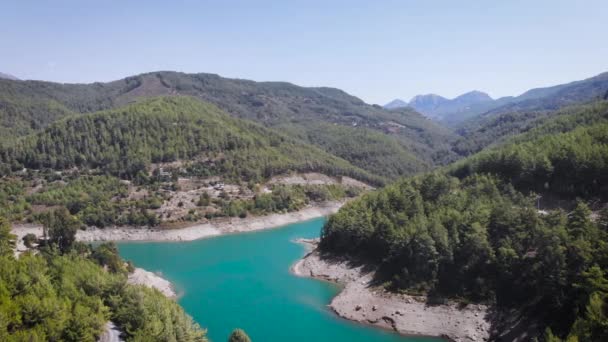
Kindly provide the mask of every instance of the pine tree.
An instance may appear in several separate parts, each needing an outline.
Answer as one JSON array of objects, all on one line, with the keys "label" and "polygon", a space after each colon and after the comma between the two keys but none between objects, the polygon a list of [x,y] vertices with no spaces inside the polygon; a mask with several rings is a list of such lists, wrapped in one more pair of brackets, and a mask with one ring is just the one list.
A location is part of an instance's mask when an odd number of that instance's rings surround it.
[{"label": "pine tree", "polygon": [[72,216],[65,207],[49,213],[44,219],[49,235],[49,243],[52,245],[56,245],[63,254],[70,250],[76,239],[76,233],[80,226],[78,219]]},{"label": "pine tree", "polygon": [[16,244],[16,236],[11,233],[11,227],[8,221],[4,218],[0,216],[0,256],[8,256],[13,254]]}]

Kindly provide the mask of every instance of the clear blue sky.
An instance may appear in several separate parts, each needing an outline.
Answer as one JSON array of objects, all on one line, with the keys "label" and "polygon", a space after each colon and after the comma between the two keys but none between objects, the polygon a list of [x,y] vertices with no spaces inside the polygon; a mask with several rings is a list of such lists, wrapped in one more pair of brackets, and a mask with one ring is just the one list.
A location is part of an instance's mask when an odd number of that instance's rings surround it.
[{"label": "clear blue sky", "polygon": [[287,81],[306,86],[331,86],[341,88],[369,102],[382,104],[394,98],[408,99],[415,94],[432,92],[451,97],[472,89],[485,90],[493,96],[516,95],[530,88],[585,78],[608,70],[608,1],[565,1],[557,0],[535,1],[371,1],[229,1],[176,1],[0,0],[0,70],[24,79],[37,79],[64,82],[108,81],[143,72],[162,70],[217,73],[223,76],[259,80]]}]

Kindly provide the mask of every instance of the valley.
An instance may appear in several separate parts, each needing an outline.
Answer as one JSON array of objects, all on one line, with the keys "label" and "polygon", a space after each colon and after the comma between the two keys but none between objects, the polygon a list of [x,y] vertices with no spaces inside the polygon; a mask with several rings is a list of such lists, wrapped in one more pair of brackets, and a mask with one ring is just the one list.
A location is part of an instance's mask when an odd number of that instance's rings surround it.
[{"label": "valley", "polygon": [[[456,126],[435,122],[408,108],[382,109],[336,89],[299,87],[288,83],[258,82],[223,78],[216,75],[155,72],[101,84],[61,84],[0,79],[0,111],[4,133],[0,148],[0,215],[3,220],[0,248],[7,268],[20,276],[1,275],[2,284],[17,292],[18,277],[28,277],[26,263],[36,263],[47,290],[58,300],[84,306],[94,320],[80,336],[99,337],[110,322],[124,340],[137,340],[172,319],[180,322],[158,341],[183,332],[193,337],[182,341],[218,340],[240,326],[258,341],[296,336],[265,323],[279,316],[299,336],[322,340],[417,341],[410,335],[439,337],[459,341],[583,338],[600,336],[604,317],[588,314],[605,303],[608,137],[608,104],[600,95],[608,86],[603,75],[583,81],[529,92],[500,106],[472,114]],[[17,317],[5,328],[42,339],[67,333],[76,311],[65,309],[63,321],[27,323]],[[72,267],[87,268],[90,276],[102,272],[99,284],[89,285],[81,278],[70,279],[75,287],[90,286],[82,297],[65,292],[56,274]],[[237,314],[234,296],[254,308],[253,292],[267,297],[263,314]],[[290,240],[320,237],[317,248],[291,267],[302,252]],[[27,298],[16,292],[10,296],[35,302],[45,295],[28,286]],[[338,282],[342,288],[289,275],[290,268],[297,275]],[[242,276],[263,288],[241,288],[236,279]],[[458,103],[482,97],[484,105],[498,102],[472,92]],[[386,329],[377,330],[341,320],[334,313],[346,319]],[[144,311],[148,321],[133,320],[133,310]],[[323,325],[323,331],[304,331],[305,324]],[[160,302],[165,314],[145,308]],[[217,281],[232,292],[218,293]],[[289,302],[289,311],[282,311],[279,301]],[[307,319],[286,318],[299,312]],[[192,285],[206,282],[212,285],[197,288]]]},{"label": "valley", "polygon": [[395,1],[140,1],[62,1],[0,1],[0,342],[608,342],[608,50],[605,44],[607,1]]},{"label": "valley", "polygon": [[[237,305],[216,287],[192,288],[194,269],[177,275],[164,261],[186,265],[192,256],[169,257],[169,249],[205,245],[212,251],[190,251],[209,259],[196,269],[205,277],[195,282],[219,282],[230,289],[242,270],[222,266],[227,260],[256,266],[254,273],[243,275],[256,282],[270,269],[283,275],[276,282],[292,285],[271,290],[272,296],[290,299],[290,314],[302,309],[325,330],[314,339],[417,340],[346,323],[327,312],[326,305],[343,318],[407,335],[443,337],[453,341],[522,340],[535,336],[579,336],[596,324],[583,310],[590,310],[603,296],[605,242],[608,108],[605,100],[573,96],[578,102],[548,100],[554,94],[586,86],[586,81],[530,92],[524,103],[475,115],[459,128],[442,127],[409,109],[379,109],[337,90],[225,79],[213,75],[160,72],[140,75],[99,86],[46,84],[45,96],[38,95],[40,82],[0,80],[5,87],[3,113],[26,113],[32,121],[58,103],[56,117],[23,130],[2,126],[17,135],[0,143],[0,213],[12,226],[18,260],[64,253],[113,271],[130,288],[119,296],[133,296],[138,286],[152,287],[179,302],[198,324],[211,327],[210,338],[218,340],[232,328],[243,327],[255,339],[274,339],[280,336],[244,315],[206,315],[192,305],[199,303],[216,313]],[[108,321],[129,341],[150,328],[143,322],[133,325],[120,306],[104,298],[112,315],[101,315],[90,336],[99,334]],[[297,299],[312,290],[295,284],[290,269],[297,275],[338,282],[342,292],[324,283],[314,311],[302,308]],[[314,250],[290,268],[297,255],[288,240],[321,237]],[[266,320],[286,314],[283,308],[267,301]],[[262,247],[247,246],[247,239],[275,245],[261,256]],[[252,300],[252,289],[236,289],[242,301]],[[37,102],[31,105],[23,101],[25,86]],[[184,321],[184,327],[201,336],[195,322]],[[244,252],[229,257],[215,248]],[[291,318],[292,330],[303,329]],[[276,252],[289,249],[287,257]],[[582,311],[569,311],[574,304]],[[135,262],[123,264],[121,257]]]}]

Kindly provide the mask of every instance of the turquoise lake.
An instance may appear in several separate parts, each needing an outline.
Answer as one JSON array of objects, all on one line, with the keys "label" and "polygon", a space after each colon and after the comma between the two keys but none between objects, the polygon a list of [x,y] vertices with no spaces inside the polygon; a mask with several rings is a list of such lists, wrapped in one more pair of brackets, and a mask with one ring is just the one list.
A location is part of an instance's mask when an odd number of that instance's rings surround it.
[{"label": "turquoise lake", "polygon": [[304,246],[290,242],[297,238],[318,238],[324,219],[320,218],[275,229],[249,233],[228,235],[189,242],[139,242],[119,244],[120,253],[125,259],[133,261],[136,266],[160,273],[174,284],[180,296],[179,302],[200,325],[208,330],[208,336],[214,342],[226,341],[233,328],[244,328],[254,342],[293,341],[331,341],[375,341],[390,342],[441,341],[437,339],[400,336],[391,332],[353,323],[336,316],[327,306],[333,297],[339,292],[339,288],[331,283],[293,276],[289,271],[290,266],[305,254]]}]

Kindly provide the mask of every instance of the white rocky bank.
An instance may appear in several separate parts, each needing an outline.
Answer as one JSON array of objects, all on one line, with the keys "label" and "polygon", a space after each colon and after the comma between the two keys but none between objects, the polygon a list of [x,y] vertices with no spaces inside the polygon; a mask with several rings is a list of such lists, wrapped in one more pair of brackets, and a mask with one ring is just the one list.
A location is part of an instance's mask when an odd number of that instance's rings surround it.
[{"label": "white rocky bank", "polygon": [[[330,306],[339,316],[350,320],[394,330],[405,335],[436,336],[459,342],[470,341],[484,341],[489,339],[491,326],[488,316],[488,307],[481,305],[470,305],[462,306],[457,303],[451,303],[439,305],[427,305],[425,297],[417,297],[400,294],[390,293],[372,286],[373,271],[366,271],[360,266],[354,267],[345,261],[332,261],[321,258],[316,248],[292,266],[292,270],[295,275],[310,277],[335,282],[344,286],[342,292],[331,301]],[[311,241],[300,241],[310,245]]]}]

